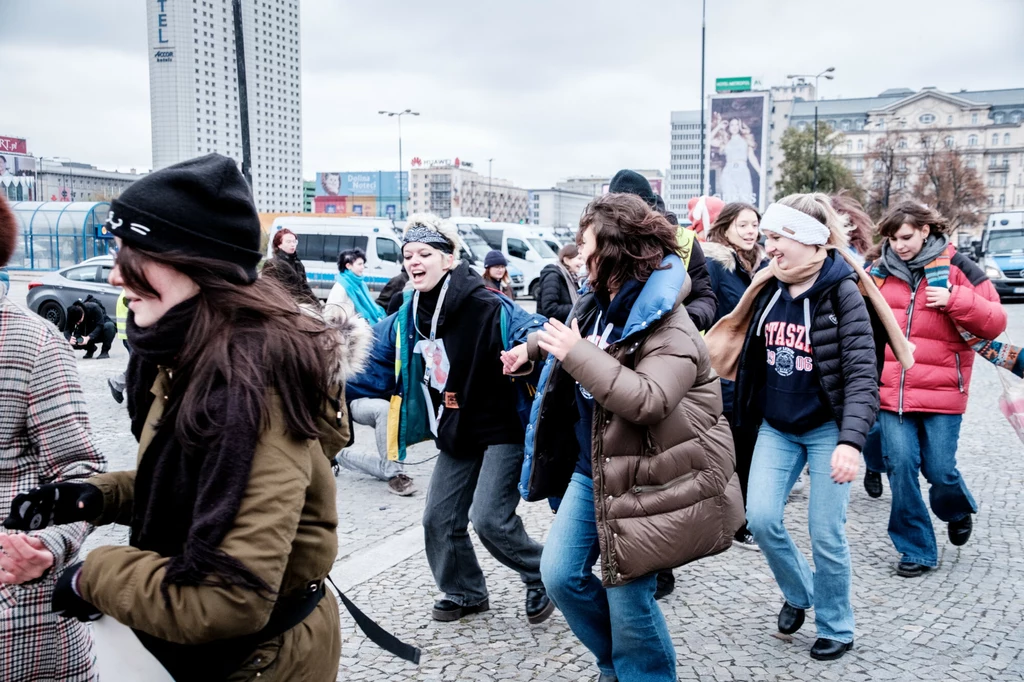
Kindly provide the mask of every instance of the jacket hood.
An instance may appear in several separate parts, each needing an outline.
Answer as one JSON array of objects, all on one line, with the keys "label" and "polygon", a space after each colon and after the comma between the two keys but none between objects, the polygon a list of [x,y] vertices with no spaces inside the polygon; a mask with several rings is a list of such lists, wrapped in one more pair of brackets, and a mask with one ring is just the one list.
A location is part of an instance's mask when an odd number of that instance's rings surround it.
[{"label": "jacket hood", "polygon": [[[717,262],[729,272],[735,272],[738,266],[738,257],[735,251],[731,247],[715,242],[702,242],[701,247],[706,257],[711,259]],[[766,256],[763,248],[759,244],[755,247],[759,256],[759,260],[763,263]]]},{"label": "jacket hood", "polygon": [[327,304],[321,314],[324,321],[333,332],[328,343],[333,344],[337,361],[334,369],[332,383],[343,384],[363,370],[366,364],[373,339],[373,331],[366,321],[359,317],[347,314],[341,305]]},{"label": "jacket hood", "polygon": [[655,270],[647,281],[631,310],[623,331],[622,341],[637,333],[645,331],[653,323],[669,313],[689,295],[691,284],[682,261],[676,254],[670,254],[663,259],[662,266],[669,266],[665,269]]}]

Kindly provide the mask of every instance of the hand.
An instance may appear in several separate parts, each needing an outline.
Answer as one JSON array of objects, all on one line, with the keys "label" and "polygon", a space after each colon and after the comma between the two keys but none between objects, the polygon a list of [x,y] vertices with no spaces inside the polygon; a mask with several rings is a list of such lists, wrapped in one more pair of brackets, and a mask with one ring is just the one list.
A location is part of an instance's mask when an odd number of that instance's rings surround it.
[{"label": "hand", "polygon": [[948,303],[951,294],[947,288],[930,286],[926,288],[926,303],[927,307],[936,308],[944,308]]},{"label": "hand", "polygon": [[37,579],[53,566],[55,560],[53,555],[39,538],[20,534],[11,535],[0,533],[0,583],[11,584],[20,584]]},{"label": "hand", "polygon": [[90,603],[81,598],[76,588],[78,579],[83,563],[79,562],[68,567],[62,574],[58,580],[53,593],[51,604],[52,610],[56,615],[67,618],[77,618],[80,622],[94,621],[100,618],[103,614]]},{"label": "hand", "polygon": [[84,346],[88,345],[90,340],[90,336],[84,336],[80,345]]},{"label": "hand", "polygon": [[502,351],[500,355],[503,366],[503,373],[510,376],[515,374],[521,367],[529,362],[527,344],[521,344],[508,351]]},{"label": "hand", "polygon": [[859,470],[860,460],[860,452],[855,448],[846,444],[839,444],[834,450],[831,461],[831,477],[837,483],[849,483],[855,480]]},{"label": "hand", "polygon": [[94,519],[103,511],[103,495],[97,487],[87,483],[63,482],[54,484],[46,484],[22,494],[17,495],[12,502],[10,515],[4,521],[3,526],[9,529],[26,531],[42,529],[50,525],[59,525]]},{"label": "hand", "polygon": [[549,318],[549,322],[545,323],[543,331],[538,332],[538,339],[540,347],[547,352],[555,356],[559,361],[563,361],[574,345],[582,339],[578,326],[577,320],[573,318],[571,328],[554,318]]}]

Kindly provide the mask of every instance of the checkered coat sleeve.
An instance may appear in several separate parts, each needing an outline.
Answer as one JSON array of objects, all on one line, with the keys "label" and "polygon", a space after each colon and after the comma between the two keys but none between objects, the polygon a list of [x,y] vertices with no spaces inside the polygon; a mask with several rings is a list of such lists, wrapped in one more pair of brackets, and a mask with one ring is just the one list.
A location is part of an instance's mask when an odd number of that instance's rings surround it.
[{"label": "checkered coat sleeve", "polygon": [[[14,304],[5,297],[0,297],[0,511],[4,517],[14,496],[46,482],[84,478],[103,472],[106,462],[92,442],[84,398],[73,353],[56,328]],[[90,640],[86,628],[76,620],[59,618],[50,613],[50,601],[57,576],[65,566],[76,561],[79,549],[92,527],[79,523],[33,532],[53,553],[56,565],[38,582],[15,586],[0,585],[0,680],[7,682],[31,681],[92,681]]]}]

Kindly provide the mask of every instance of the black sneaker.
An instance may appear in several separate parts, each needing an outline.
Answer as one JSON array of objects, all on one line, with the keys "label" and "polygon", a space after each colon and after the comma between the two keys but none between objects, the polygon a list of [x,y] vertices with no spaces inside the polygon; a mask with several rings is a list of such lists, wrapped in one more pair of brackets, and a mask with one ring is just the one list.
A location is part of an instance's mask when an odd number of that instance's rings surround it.
[{"label": "black sneaker", "polygon": [[486,599],[475,605],[465,606],[461,606],[452,601],[447,599],[443,599],[436,602],[433,607],[432,614],[433,619],[442,622],[449,622],[458,620],[465,616],[473,614],[485,612],[489,610],[489,601]]},{"label": "black sneaker", "polygon": [[883,492],[883,485],[881,475],[879,472],[866,471],[864,478],[864,489],[871,498],[880,498]]},{"label": "black sneaker", "polygon": [[662,599],[670,594],[674,591],[675,583],[675,579],[671,569],[657,573],[655,599],[658,600]]},{"label": "black sneaker", "polygon": [[951,543],[956,546],[961,546],[967,543],[972,533],[973,526],[972,515],[968,513],[965,517],[957,521],[948,523],[948,536]]},{"label": "black sneaker", "polygon": [[902,561],[898,563],[896,570],[898,576],[910,578],[919,577],[932,569],[931,567],[924,565],[911,562]]},{"label": "black sneaker", "polygon": [[526,598],[525,608],[528,622],[530,625],[542,623],[549,618],[555,609],[555,605],[547,595],[544,587],[538,587],[534,588],[528,588]]},{"label": "black sneaker", "polygon": [[123,393],[124,389],[122,388],[119,389],[116,383],[113,378],[108,378],[107,383],[110,390],[111,394],[115,401],[119,404],[123,403],[124,397]]},{"label": "black sneaker", "polygon": [[87,351],[83,357],[83,359],[91,359],[94,357],[95,351],[93,350],[89,350],[91,351]]},{"label": "black sneaker", "polygon": [[109,359],[109,356],[110,357],[108,352],[101,352],[97,357],[96,359]]},{"label": "black sneaker", "polygon": [[733,545],[739,548],[754,551],[761,551],[753,536],[745,526],[737,532],[733,540]]}]

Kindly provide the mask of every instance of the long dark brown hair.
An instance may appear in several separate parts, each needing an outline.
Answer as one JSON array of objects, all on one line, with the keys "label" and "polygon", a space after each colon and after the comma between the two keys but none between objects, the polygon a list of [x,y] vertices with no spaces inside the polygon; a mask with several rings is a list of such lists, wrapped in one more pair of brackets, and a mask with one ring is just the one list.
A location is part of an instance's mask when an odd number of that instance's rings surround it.
[{"label": "long dark brown hair", "polygon": [[927,224],[930,228],[930,233],[937,234],[949,234],[949,222],[936,211],[926,206],[912,201],[902,201],[887,212],[879,222],[879,232],[881,236],[887,239],[899,231],[903,224],[909,224],[916,229],[921,229]]},{"label": "long dark brown hair", "polygon": [[749,204],[741,202],[732,202],[724,206],[718,217],[707,231],[706,236],[707,241],[724,245],[736,253],[742,266],[751,275],[756,273],[764,257],[764,250],[756,243],[753,249],[746,251],[738,249],[728,239],[726,233],[728,229],[744,210],[752,211],[760,224],[761,215],[755,207]]},{"label": "long dark brown hair", "polygon": [[329,329],[321,319],[300,311],[284,287],[273,278],[261,278],[249,285],[235,283],[246,279],[241,267],[222,261],[178,253],[151,253],[123,245],[117,255],[117,265],[126,286],[134,292],[159,297],[145,276],[144,269],[147,260],[167,265],[190,277],[199,287],[196,311],[174,372],[168,414],[175,414],[175,434],[187,450],[221,437],[206,398],[211,386],[224,383],[229,393],[237,390],[247,397],[242,403],[251,406],[253,418],[268,419],[269,411],[267,391],[273,389],[279,396],[287,430],[297,439],[315,439],[318,435],[317,420],[330,387],[339,352]]},{"label": "long dark brown hair", "polygon": [[651,209],[645,201],[635,195],[622,193],[610,193],[594,200],[588,206],[581,218],[577,242],[588,227],[592,229],[593,237],[596,241],[595,250],[587,262],[590,283],[596,293],[610,294],[618,291],[629,279],[644,282],[659,268],[666,255],[677,253],[676,228],[661,214]]}]

